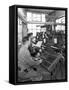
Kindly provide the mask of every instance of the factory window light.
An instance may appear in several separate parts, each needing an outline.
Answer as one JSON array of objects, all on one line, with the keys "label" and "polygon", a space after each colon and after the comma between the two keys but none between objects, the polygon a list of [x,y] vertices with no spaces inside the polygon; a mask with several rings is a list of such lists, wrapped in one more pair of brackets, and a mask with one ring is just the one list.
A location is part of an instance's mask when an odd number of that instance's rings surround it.
[{"label": "factory window light", "polygon": [[27,12],[27,21],[32,21],[41,22],[45,22],[46,21],[45,14],[41,14],[29,12]]},{"label": "factory window light", "polygon": [[39,33],[41,28],[37,26],[40,24],[27,24],[28,29],[28,33],[31,33],[29,32],[33,33],[33,36],[36,36],[36,32],[37,33],[38,31]]},{"label": "factory window light", "polygon": [[[65,25],[57,25],[55,29],[57,30],[55,31],[64,31],[65,33]],[[56,19],[56,23],[66,24],[65,23],[65,17],[61,17],[61,18]]]},{"label": "factory window light", "polygon": [[56,19],[56,23],[65,23],[65,17],[61,17],[61,18]]},{"label": "factory window light", "polygon": [[45,14],[42,14],[42,22],[46,22]]},{"label": "factory window light", "polygon": [[32,18],[34,22],[35,21],[41,21],[41,15],[39,14],[33,14]]},{"label": "factory window light", "polygon": [[32,21],[32,13],[31,12],[27,12],[27,21]]},{"label": "factory window light", "polygon": [[[40,22],[46,23],[44,22],[46,21],[45,14],[41,13],[28,12],[27,13],[27,21],[30,22],[34,22],[34,23],[35,24],[29,23],[31,24],[28,23],[27,25],[28,29],[28,33],[31,32],[33,33],[33,37],[34,35],[35,37],[37,32],[40,32],[41,29],[40,26],[41,25]],[[38,22],[38,24],[35,23],[36,22]],[[44,31],[44,30],[43,29],[43,31]]]},{"label": "factory window light", "polygon": [[57,25],[56,27],[56,31],[61,31],[65,32],[65,26],[63,25]]},{"label": "factory window light", "polygon": [[18,18],[18,44],[21,44],[22,38],[22,22],[20,18]]}]

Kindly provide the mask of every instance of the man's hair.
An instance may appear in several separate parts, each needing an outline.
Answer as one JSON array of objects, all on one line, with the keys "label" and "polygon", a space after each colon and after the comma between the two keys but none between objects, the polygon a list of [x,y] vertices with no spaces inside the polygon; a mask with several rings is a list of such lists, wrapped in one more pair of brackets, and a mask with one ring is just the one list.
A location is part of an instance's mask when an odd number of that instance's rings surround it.
[{"label": "man's hair", "polygon": [[28,38],[34,34],[32,33],[30,33],[26,36],[28,36]]},{"label": "man's hair", "polygon": [[29,40],[27,36],[25,36],[22,40],[23,44],[25,44],[25,42]]},{"label": "man's hair", "polygon": [[23,37],[22,41],[25,45],[25,42],[29,40],[29,38],[32,34],[33,33],[29,33],[27,36]]}]

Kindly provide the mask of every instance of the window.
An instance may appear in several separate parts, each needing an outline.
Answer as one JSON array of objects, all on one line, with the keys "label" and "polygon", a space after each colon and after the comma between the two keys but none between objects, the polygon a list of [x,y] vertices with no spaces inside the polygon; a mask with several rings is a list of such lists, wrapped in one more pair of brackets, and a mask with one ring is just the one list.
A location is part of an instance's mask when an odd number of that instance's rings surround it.
[{"label": "window", "polygon": [[[40,24],[27,24],[28,29],[28,33],[33,33],[33,36],[36,36],[36,33],[41,31],[41,27],[39,26]],[[43,24],[41,24],[41,25],[42,25]]]},{"label": "window", "polygon": [[[39,14],[40,13],[27,12],[27,21],[31,22],[29,21],[34,22],[41,22],[45,23],[46,21],[45,16],[46,15],[41,13]],[[28,32],[32,32],[34,37],[35,35],[36,37],[36,33],[39,32],[40,32],[41,28],[40,29],[40,25],[45,25],[43,24],[27,24],[28,30]],[[44,29],[43,31],[45,31]]]},{"label": "window", "polygon": [[27,21],[32,21],[45,22],[46,21],[45,16],[46,15],[41,13],[39,14],[37,13],[27,12]]},{"label": "window", "polygon": [[60,17],[62,18],[56,19],[56,23],[65,23],[65,17]]},{"label": "window", "polygon": [[45,14],[42,14],[42,22],[46,22]]},{"label": "window", "polygon": [[28,12],[27,13],[27,21],[32,21],[32,13]]},{"label": "window", "polygon": [[34,21],[41,21],[41,15],[39,14],[33,14],[32,19]]},{"label": "window", "polygon": [[18,45],[21,44],[22,40],[22,21],[19,17],[18,19]]},{"label": "window", "polygon": [[[56,31],[64,31],[65,33],[65,25],[58,25],[55,27]],[[56,19],[56,23],[66,24],[65,23],[65,17],[60,17],[62,18]]]}]

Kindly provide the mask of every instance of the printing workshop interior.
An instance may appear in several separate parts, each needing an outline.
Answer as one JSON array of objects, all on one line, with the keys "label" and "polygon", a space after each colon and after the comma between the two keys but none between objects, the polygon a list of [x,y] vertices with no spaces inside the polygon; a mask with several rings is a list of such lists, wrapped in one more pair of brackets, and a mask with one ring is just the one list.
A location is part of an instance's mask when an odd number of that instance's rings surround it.
[{"label": "printing workshop interior", "polygon": [[[26,8],[18,8],[18,52],[19,56],[18,61],[18,81],[19,79],[21,82],[30,81],[36,81],[57,80],[61,80],[65,79],[65,11],[61,10],[44,9],[40,9]],[[24,37],[26,39],[28,35],[31,35],[31,43],[27,49],[23,48],[23,41]],[[32,62],[29,58],[29,57],[32,58]],[[27,57],[27,52],[29,53]],[[38,61],[40,62],[38,65]],[[19,62],[20,61],[21,59],[21,62]],[[25,49],[25,53],[24,51]],[[25,58],[26,56],[26,60]],[[35,63],[36,61],[36,65]],[[19,64],[20,63],[22,64]]]}]

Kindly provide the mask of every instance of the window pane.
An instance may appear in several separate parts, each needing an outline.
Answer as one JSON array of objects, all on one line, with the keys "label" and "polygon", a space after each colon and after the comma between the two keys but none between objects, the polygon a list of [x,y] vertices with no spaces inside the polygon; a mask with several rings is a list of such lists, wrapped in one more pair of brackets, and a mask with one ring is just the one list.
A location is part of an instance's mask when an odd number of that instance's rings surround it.
[{"label": "window pane", "polygon": [[45,22],[46,21],[45,16],[45,14],[42,14],[42,22]]},{"label": "window pane", "polygon": [[28,12],[27,13],[27,21],[31,21],[32,19],[32,13]]},{"label": "window pane", "polygon": [[28,12],[27,13],[27,17],[31,17],[32,15],[32,13]]},{"label": "window pane", "polygon": [[33,18],[36,18],[37,16],[37,14],[33,14]]},{"label": "window pane", "polygon": [[62,30],[65,30],[65,26],[62,26]]},{"label": "window pane", "polygon": [[59,23],[59,19],[58,20],[57,18],[56,23]]},{"label": "window pane", "polygon": [[[55,31],[64,31],[65,33],[65,25],[57,25],[55,29],[57,30]],[[62,17],[58,19],[57,18],[56,23],[65,23],[65,17]]]},{"label": "window pane", "polygon": [[31,24],[29,24],[27,25],[28,29],[31,29]]},{"label": "window pane", "polygon": [[41,21],[41,15],[39,14],[33,14],[33,18],[32,16],[33,21]]},{"label": "window pane", "polygon": [[56,19],[56,23],[65,23],[65,17],[60,17],[62,18]]}]

